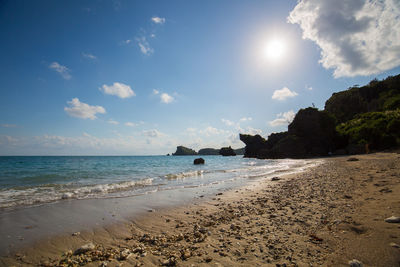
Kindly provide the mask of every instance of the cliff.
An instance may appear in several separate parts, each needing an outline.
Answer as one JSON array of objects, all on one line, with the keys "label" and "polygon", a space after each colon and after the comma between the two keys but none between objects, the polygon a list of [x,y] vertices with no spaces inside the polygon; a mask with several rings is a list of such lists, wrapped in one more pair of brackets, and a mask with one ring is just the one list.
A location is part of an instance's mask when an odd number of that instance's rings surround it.
[{"label": "cliff", "polygon": [[400,108],[400,75],[389,77],[381,81],[373,80],[367,85],[360,87],[356,86],[352,87],[347,90],[335,93],[325,102],[325,110],[333,115],[339,123],[345,122],[354,118],[356,115],[369,112],[390,110],[394,110]]},{"label": "cliff", "polygon": [[267,140],[258,135],[254,136],[246,135],[240,135],[240,140],[246,144],[244,157],[269,158],[301,158],[326,155],[334,149],[334,143],[336,135],[334,118],[324,111],[319,111],[314,108],[308,108],[306,109],[301,109],[296,115],[293,121],[289,126],[287,132],[277,133],[271,134]]}]

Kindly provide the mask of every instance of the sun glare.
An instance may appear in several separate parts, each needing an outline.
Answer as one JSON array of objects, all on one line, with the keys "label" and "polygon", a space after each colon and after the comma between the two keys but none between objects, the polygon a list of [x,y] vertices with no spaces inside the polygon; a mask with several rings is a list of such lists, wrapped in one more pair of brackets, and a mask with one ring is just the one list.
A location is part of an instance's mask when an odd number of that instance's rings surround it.
[{"label": "sun glare", "polygon": [[269,41],[268,41],[265,47],[264,54],[267,59],[271,61],[280,61],[285,55],[286,49],[286,45],[284,41],[280,39],[273,39]]}]

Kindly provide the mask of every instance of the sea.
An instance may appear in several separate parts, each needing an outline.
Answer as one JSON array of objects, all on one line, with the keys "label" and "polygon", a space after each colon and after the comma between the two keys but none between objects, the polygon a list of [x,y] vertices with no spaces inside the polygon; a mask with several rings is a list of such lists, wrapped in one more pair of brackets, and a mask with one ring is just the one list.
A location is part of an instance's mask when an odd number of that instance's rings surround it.
[{"label": "sea", "polygon": [[198,187],[205,187],[218,184],[242,184],[264,177],[280,175],[284,173],[297,172],[315,163],[315,161],[283,159],[279,160],[263,160],[244,158],[240,156],[229,157],[215,156],[202,156],[205,160],[205,165],[194,165],[193,161],[197,156],[1,156],[0,161],[0,211],[6,211],[71,200],[133,197],[145,194],[156,194],[160,191]]}]

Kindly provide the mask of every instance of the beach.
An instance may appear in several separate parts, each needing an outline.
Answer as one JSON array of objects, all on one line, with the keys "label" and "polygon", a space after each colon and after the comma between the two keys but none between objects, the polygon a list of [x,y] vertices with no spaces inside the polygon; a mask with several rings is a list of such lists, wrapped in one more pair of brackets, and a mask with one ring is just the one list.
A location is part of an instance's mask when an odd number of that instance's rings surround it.
[{"label": "beach", "polygon": [[[300,173],[276,175],[234,189],[218,188],[203,195],[199,189],[184,201],[168,206],[144,207],[133,217],[125,215],[123,220],[102,222],[96,227],[77,232],[70,231],[51,236],[19,249],[0,259],[0,266],[76,266],[80,265],[95,266],[290,266],[347,266],[352,259],[362,262],[364,266],[398,266],[400,259],[400,245],[399,223],[389,223],[384,220],[392,216],[400,216],[400,154],[394,152],[318,159],[319,164]],[[34,231],[28,226],[22,231]]]}]

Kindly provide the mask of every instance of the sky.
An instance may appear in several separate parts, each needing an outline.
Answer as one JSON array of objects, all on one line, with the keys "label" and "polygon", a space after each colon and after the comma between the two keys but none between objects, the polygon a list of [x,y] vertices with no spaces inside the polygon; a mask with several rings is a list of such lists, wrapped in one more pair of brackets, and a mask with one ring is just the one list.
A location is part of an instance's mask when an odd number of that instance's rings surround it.
[{"label": "sky", "polygon": [[400,2],[396,0],[299,0],[261,0],[143,1],[105,0],[77,1],[40,1],[0,0],[0,155],[161,155],[174,152],[178,144],[194,148],[231,146],[237,148],[245,146],[239,139],[239,133],[259,134],[265,137],[274,132],[285,131],[299,109],[311,106],[323,109],[325,101],[334,93],[356,85],[364,85],[374,78],[381,79],[400,73]]}]

